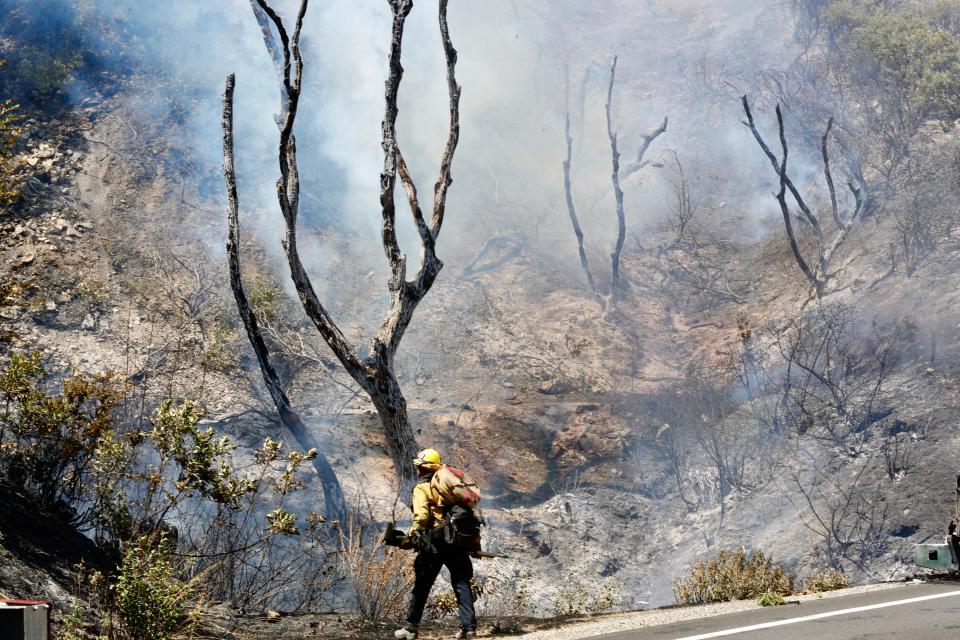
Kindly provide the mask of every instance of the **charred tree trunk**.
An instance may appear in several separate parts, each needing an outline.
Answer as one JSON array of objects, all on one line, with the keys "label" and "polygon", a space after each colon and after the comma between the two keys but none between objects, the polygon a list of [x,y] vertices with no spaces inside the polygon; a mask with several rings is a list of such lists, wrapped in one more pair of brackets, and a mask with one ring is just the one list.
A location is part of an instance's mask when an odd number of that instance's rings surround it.
[{"label": "charred tree trunk", "polygon": [[[612,167],[611,175],[615,199],[618,228],[618,234],[614,249],[611,255],[612,274],[610,292],[610,301],[612,306],[616,304],[620,291],[620,274],[621,258],[625,239],[626,225],[623,201],[624,197],[620,182],[620,154],[618,146],[618,134],[613,130],[612,119],[612,93],[615,81],[615,75],[618,58],[614,56],[610,69],[609,80],[605,110],[607,132],[611,147]],[[627,168],[627,176],[643,168],[647,164],[644,160],[645,154],[654,140],[666,131],[668,121],[665,117],[661,125],[648,133],[643,135],[641,145],[638,151],[637,160]]]},{"label": "charred tree trunk", "polygon": [[[609,303],[614,306],[619,294],[621,277],[620,273],[621,261],[626,232],[626,225],[623,201],[624,195],[620,185],[620,154],[618,146],[618,134],[613,130],[612,117],[612,95],[618,56],[614,56],[610,71],[605,107],[607,133],[611,144],[612,160],[612,171],[611,175],[614,191],[617,217],[618,233],[614,249],[610,255],[612,271],[609,293]],[[599,293],[588,260],[584,246],[584,237],[576,211],[572,191],[571,169],[573,140],[570,131],[570,112],[569,103],[570,81],[568,70],[565,87],[565,103],[566,107],[565,124],[566,158],[563,163],[564,183],[564,190],[567,209],[578,245],[580,261],[592,293],[596,294],[602,306],[606,306],[607,302]],[[627,166],[625,171],[626,177],[641,169],[647,164],[644,160],[645,154],[654,140],[666,131],[668,121],[666,117],[657,128],[643,135],[636,162]],[[587,84],[585,75],[583,87]]]},{"label": "charred tree trunk", "polygon": [[[308,0],[302,0],[292,37],[288,35],[281,19],[265,0],[251,0],[262,28],[268,18],[276,30],[279,45],[270,28],[264,29],[264,39],[281,77],[281,112],[277,118],[280,134],[278,158],[281,176],[277,184],[278,203],[286,225],[284,245],[292,279],[305,312],[347,372],[370,398],[379,414],[390,454],[402,486],[412,484],[415,476],[412,462],[417,446],[407,413],[406,402],[394,373],[394,357],[417,306],[432,286],[442,266],[434,250],[444,217],[447,191],[452,181],[451,167],[459,136],[459,105],[460,89],[455,77],[457,54],[450,39],[447,22],[447,0],[439,1],[439,27],[446,62],[450,120],[447,139],[434,192],[432,215],[428,223],[421,211],[415,186],[401,154],[396,139],[397,95],[402,77],[401,52],[405,20],[413,6],[413,0],[388,0],[393,15],[382,136],[384,167],[381,176],[382,242],[391,272],[389,280],[390,308],[366,355],[362,357],[349,342],[320,301],[301,262],[297,247],[296,222],[299,206],[299,182],[295,139],[293,133],[301,89],[302,67],[298,41]],[[412,280],[406,277],[406,257],[400,250],[395,231],[396,211],[394,193],[398,174],[408,197],[410,208],[421,242],[420,265]]]},{"label": "charred tree trunk", "polygon": [[[844,242],[863,215],[868,203],[867,193],[857,159],[850,154],[848,161],[853,176],[848,177],[847,185],[854,198],[854,209],[845,216],[841,216],[830,166],[828,143],[834,120],[830,118],[821,141],[821,151],[825,179],[829,193],[832,217],[837,229],[831,239],[826,239],[819,220],[807,204],[789,176],[787,167],[788,149],[783,116],[780,104],[776,105],[779,138],[782,152],[782,159],[778,160],[765,141],[756,126],[747,97],[743,95],[741,100],[747,119],[744,123],[751,131],[758,144],[778,174],[779,188],[776,198],[780,207],[788,240],[795,260],[818,298],[822,297],[826,284],[833,274],[829,273],[830,264],[835,252]],[[797,218],[809,225],[813,232],[817,245],[815,268],[803,256],[792,222],[792,213],[785,197],[788,190],[802,213]]]},{"label": "charred tree trunk", "polygon": [[233,98],[235,79],[231,74],[227,79],[224,93],[222,122],[224,157],[224,172],[228,197],[228,213],[229,229],[227,249],[231,286],[239,312],[250,342],[254,349],[264,381],[282,423],[304,451],[317,451],[313,463],[322,484],[324,495],[325,514],[329,520],[346,522],[347,510],[342,489],[333,469],[312,435],[294,410],[270,361],[269,352],[243,288],[240,266],[240,234],[238,214],[238,202],[235,173],[233,134]]},{"label": "charred tree trunk", "polygon": [[611,66],[607,96],[605,107],[607,133],[610,141],[612,160],[612,171],[611,175],[615,200],[618,225],[618,234],[614,249],[610,256],[612,268],[611,275],[610,298],[612,305],[617,302],[620,286],[620,263],[625,237],[626,228],[623,201],[623,192],[620,185],[620,155],[617,143],[618,134],[613,131],[611,113],[612,92],[614,84],[617,61],[617,56],[614,56]]},{"label": "charred tree trunk", "polygon": [[595,283],[584,248],[584,237],[576,211],[572,192],[571,171],[573,140],[570,131],[570,119],[569,100],[570,78],[567,70],[565,97],[566,95],[565,135],[567,155],[563,165],[565,199],[569,215],[577,241],[581,265],[585,273],[590,290],[596,295],[597,291]]}]

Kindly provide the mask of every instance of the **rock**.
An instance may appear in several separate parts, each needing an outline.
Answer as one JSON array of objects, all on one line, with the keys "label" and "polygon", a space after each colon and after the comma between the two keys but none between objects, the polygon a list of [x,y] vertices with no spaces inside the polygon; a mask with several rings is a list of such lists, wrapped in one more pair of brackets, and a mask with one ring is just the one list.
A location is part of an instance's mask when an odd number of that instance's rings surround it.
[{"label": "rock", "polygon": [[32,167],[36,167],[39,162],[39,158],[32,156],[27,158],[26,159],[25,161],[28,166]]},{"label": "rock", "polygon": [[35,261],[36,256],[36,252],[34,248],[30,247],[31,248],[18,256],[18,262],[21,266],[30,264]]},{"label": "rock", "polygon": [[57,309],[57,305],[55,301],[51,300],[50,300],[46,302],[45,307],[46,311],[51,312],[55,312]]},{"label": "rock", "polygon": [[271,609],[266,611],[265,616],[266,620],[270,622],[278,622],[281,616],[279,612]]},{"label": "rock", "polygon": [[567,381],[558,379],[557,379],[543,381],[538,388],[538,392],[545,395],[559,395],[572,390],[572,385]]},{"label": "rock", "polygon": [[86,314],[81,323],[81,330],[91,331],[95,330],[97,325],[97,321],[95,317],[91,314]]}]

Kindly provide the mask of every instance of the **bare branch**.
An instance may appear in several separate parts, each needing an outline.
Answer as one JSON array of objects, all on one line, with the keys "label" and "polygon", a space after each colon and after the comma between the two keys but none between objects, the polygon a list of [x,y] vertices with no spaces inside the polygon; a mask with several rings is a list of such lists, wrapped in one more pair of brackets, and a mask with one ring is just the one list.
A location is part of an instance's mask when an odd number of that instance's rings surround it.
[{"label": "bare branch", "polygon": [[[775,171],[779,172],[779,162],[764,140],[756,127],[746,93],[740,98],[748,121],[743,123],[750,128],[755,139],[770,161]],[[801,210],[804,215],[804,219],[813,227],[819,239],[822,241],[822,234],[818,220],[814,216],[792,181],[789,176],[785,176],[785,182],[786,188],[790,191]],[[776,108],[779,110],[779,103]]]},{"label": "bare branch", "polygon": [[821,145],[824,168],[825,179],[828,187],[831,205],[831,212],[834,220],[838,228],[842,229],[844,226],[839,217],[836,193],[830,169],[828,149],[827,146],[828,140],[834,121],[832,117],[828,121],[827,127],[822,139],[822,145]]},{"label": "bare branch", "polygon": [[572,193],[571,178],[572,147],[573,141],[570,130],[569,90],[570,86],[569,69],[567,67],[565,99],[566,106],[565,125],[565,135],[567,155],[563,163],[564,183],[564,188],[567,208],[577,241],[581,265],[585,273],[591,292],[597,293],[596,287],[584,248],[584,237],[576,211]]},{"label": "bare branch", "polygon": [[[788,149],[785,133],[782,112],[778,104],[776,110],[778,121],[779,135],[783,156],[782,162],[778,168],[780,187],[776,196],[781,208],[785,226],[791,248],[798,264],[810,283],[819,294],[821,290],[820,283],[801,254],[792,225],[790,212],[786,200],[785,194],[788,178],[787,171]],[[745,109],[747,103],[744,99]]]},{"label": "bare branch", "polygon": [[[776,196],[781,209],[789,242],[795,258],[803,273],[814,289],[818,297],[822,296],[824,286],[832,276],[828,270],[834,253],[844,242],[865,209],[867,200],[859,184],[863,185],[857,160],[851,155],[849,162],[853,175],[848,180],[848,186],[853,194],[855,202],[854,210],[845,219],[840,214],[830,162],[828,143],[834,122],[833,118],[829,119],[825,132],[821,139],[821,152],[825,176],[830,198],[831,213],[838,230],[828,243],[815,217],[798,194],[787,172],[787,160],[788,152],[782,108],[778,103],[776,109],[779,136],[783,154],[782,162],[778,162],[775,155],[766,144],[756,127],[746,95],[740,98],[748,120],[744,124],[750,128],[756,140],[768,158],[773,162],[780,181],[780,189]],[[792,224],[792,219],[785,195],[788,188],[803,211],[805,219],[810,222],[816,236],[818,252],[816,270],[812,269],[802,256]]]},{"label": "bare branch", "polygon": [[620,279],[620,263],[625,237],[625,216],[623,206],[623,192],[620,185],[620,170],[619,161],[620,155],[617,144],[617,134],[613,131],[611,114],[612,92],[615,80],[615,74],[617,62],[617,56],[614,57],[611,65],[605,110],[608,137],[611,145],[612,171],[611,175],[614,191],[618,224],[618,234],[614,250],[611,254],[612,273],[610,293],[611,302],[615,303],[619,295]]},{"label": "bare branch", "polygon": [[[296,155],[296,146],[293,130],[298,108],[302,71],[302,61],[299,50],[299,36],[308,1],[301,0],[294,34],[293,49],[290,48],[290,41],[279,15],[263,0],[256,0],[258,5],[274,23],[284,49],[283,58],[282,96],[284,109],[280,122],[280,142],[278,156],[281,175],[277,183],[277,193],[281,211],[286,224],[284,245],[292,278],[304,309],[307,315],[349,373],[363,386],[366,379],[364,364],[327,311],[320,302],[299,257],[296,234],[296,225],[299,202],[299,180]],[[291,82],[291,68],[296,71]]]},{"label": "bare branch", "polygon": [[[417,190],[404,159],[399,148],[395,149],[398,172],[403,186],[408,196],[408,201],[414,221],[416,227],[421,240],[423,251],[432,253],[434,246],[434,237],[426,223],[421,210],[418,200]],[[421,259],[421,266],[424,260],[423,255]]]},{"label": "bare branch", "polygon": [[[296,240],[296,229],[300,192],[295,139],[293,133],[301,87],[303,65],[298,43],[308,0],[301,1],[292,37],[288,37],[279,15],[263,0],[255,0],[255,14],[265,32],[265,43],[276,63],[280,58],[272,31],[264,28],[267,18],[274,23],[282,49],[282,86],[283,112],[278,121],[280,132],[279,154],[280,178],[277,183],[277,196],[286,226],[284,245],[293,281],[305,312],[346,370],[375,405],[383,425],[389,450],[402,484],[413,483],[412,459],[416,446],[406,409],[406,403],[393,370],[393,361],[400,342],[418,304],[431,287],[443,265],[435,254],[435,241],[442,226],[452,163],[459,136],[459,106],[460,88],[454,75],[457,55],[449,36],[447,21],[447,0],[439,2],[439,26],[446,59],[450,114],[450,125],[435,189],[431,225],[427,224],[421,211],[416,188],[396,140],[397,96],[403,73],[401,62],[402,39],[405,21],[413,6],[413,0],[388,0],[393,15],[385,95],[385,113],[382,125],[383,170],[380,176],[380,197],[382,220],[382,245],[391,270],[389,282],[390,308],[371,344],[367,355],[361,359],[320,302],[299,257]],[[418,272],[412,281],[406,280],[406,257],[401,251],[397,237],[395,191],[398,172],[421,240],[421,254]]]},{"label": "bare branch", "polygon": [[440,174],[435,186],[435,193],[433,214],[431,224],[431,229],[435,240],[439,234],[445,213],[446,195],[452,180],[450,175],[452,162],[459,138],[459,103],[461,88],[455,78],[455,68],[457,60],[457,53],[450,39],[447,21],[447,0],[440,0],[439,7],[439,23],[447,69],[446,77],[448,86],[450,121],[447,141],[441,161]]}]

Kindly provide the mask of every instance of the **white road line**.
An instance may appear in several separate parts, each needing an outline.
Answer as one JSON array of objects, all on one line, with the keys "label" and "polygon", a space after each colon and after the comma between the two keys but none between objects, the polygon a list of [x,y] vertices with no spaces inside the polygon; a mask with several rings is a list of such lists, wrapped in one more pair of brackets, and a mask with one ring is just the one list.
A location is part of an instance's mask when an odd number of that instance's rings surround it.
[{"label": "white road line", "polygon": [[944,593],[924,596],[888,602],[858,607],[812,615],[730,629],[697,635],[679,638],[675,640],[703,640],[776,627],[860,612],[942,598],[956,596],[960,596],[960,590]]}]

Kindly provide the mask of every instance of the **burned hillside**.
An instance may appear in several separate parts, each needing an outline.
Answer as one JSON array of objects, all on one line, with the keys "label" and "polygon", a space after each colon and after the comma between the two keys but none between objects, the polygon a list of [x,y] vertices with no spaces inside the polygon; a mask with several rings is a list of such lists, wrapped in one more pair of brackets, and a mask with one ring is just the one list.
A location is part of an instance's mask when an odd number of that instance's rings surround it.
[{"label": "burned hillside", "polygon": [[[383,524],[409,524],[410,453],[429,446],[476,478],[484,494],[484,548],[503,556],[477,562],[480,618],[495,620],[668,604],[690,563],[729,549],[764,550],[799,579],[833,568],[857,584],[912,576],[912,544],[940,537],[949,521],[957,452],[958,275],[960,170],[960,4],[952,2],[753,1],[451,4],[445,33],[434,6],[418,2],[405,19],[401,74],[390,62],[398,3],[310,5],[289,56],[303,78],[282,79],[301,3],[276,1],[277,22],[258,23],[257,1],[141,7],[97,0],[0,1],[0,160],[0,366],[0,473],[19,509],[42,511],[72,531],[63,559],[31,551],[16,520],[0,518],[0,596],[55,599],[57,620],[81,631],[131,635],[114,585],[140,571],[170,588],[176,622],[237,638],[235,615],[343,612],[381,622],[402,616],[410,557],[377,544]],[[237,208],[231,211],[224,179],[224,80],[235,73],[231,117]],[[249,318],[242,317],[231,284],[228,212],[237,224],[236,251]],[[296,179],[280,174],[291,155],[284,127],[294,93]],[[264,385],[264,361],[251,344],[250,317],[266,350],[275,388]],[[445,587],[435,588],[432,615],[443,622]],[[296,263],[310,283],[290,277]],[[290,256],[291,227],[300,253]]]}]

